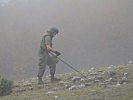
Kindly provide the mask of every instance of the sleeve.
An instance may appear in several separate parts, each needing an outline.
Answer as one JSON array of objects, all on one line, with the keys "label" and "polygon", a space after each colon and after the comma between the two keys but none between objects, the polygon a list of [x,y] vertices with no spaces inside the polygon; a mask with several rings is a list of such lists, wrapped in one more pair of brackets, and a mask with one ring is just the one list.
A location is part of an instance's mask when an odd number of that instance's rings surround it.
[{"label": "sleeve", "polygon": [[52,41],[52,40],[50,36],[46,36],[45,39],[45,44],[50,45],[51,45]]},{"label": "sleeve", "polygon": [[44,49],[46,49],[46,44],[50,44],[52,40],[50,36],[44,36],[42,39],[42,41],[40,47]]}]

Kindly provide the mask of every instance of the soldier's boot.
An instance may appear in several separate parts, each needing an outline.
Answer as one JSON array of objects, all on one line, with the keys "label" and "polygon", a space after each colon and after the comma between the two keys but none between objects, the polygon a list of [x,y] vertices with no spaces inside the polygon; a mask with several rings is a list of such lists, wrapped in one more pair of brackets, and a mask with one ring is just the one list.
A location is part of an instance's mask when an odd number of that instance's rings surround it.
[{"label": "soldier's boot", "polygon": [[42,79],[43,75],[44,75],[45,67],[41,65],[40,67],[39,65],[38,76],[38,85],[43,85],[44,83]]},{"label": "soldier's boot", "polygon": [[38,85],[44,85],[44,83],[42,79],[42,77],[38,77]]},{"label": "soldier's boot", "polygon": [[55,76],[53,75],[51,75],[51,82],[60,81],[61,79],[53,77]]}]

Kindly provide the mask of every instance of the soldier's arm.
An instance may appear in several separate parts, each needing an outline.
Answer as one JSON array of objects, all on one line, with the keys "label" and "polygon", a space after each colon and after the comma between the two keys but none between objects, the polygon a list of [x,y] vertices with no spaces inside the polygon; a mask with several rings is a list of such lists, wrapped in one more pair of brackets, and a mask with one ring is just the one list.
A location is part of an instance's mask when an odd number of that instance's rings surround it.
[{"label": "soldier's arm", "polygon": [[52,43],[52,38],[50,36],[46,36],[45,40],[45,44],[48,51],[55,52],[57,51],[51,47],[53,46],[51,45]]},{"label": "soldier's arm", "polygon": [[57,51],[51,47],[50,44],[46,44],[46,46],[48,50],[48,51],[55,52]]}]

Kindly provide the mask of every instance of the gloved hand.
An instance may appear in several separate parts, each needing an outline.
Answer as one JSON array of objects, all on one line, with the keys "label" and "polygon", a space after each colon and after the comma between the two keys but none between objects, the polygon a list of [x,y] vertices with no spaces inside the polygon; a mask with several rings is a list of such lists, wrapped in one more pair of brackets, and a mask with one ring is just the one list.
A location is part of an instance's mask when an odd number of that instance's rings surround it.
[{"label": "gloved hand", "polygon": [[56,56],[62,55],[61,54],[61,53],[57,51],[55,51]]}]

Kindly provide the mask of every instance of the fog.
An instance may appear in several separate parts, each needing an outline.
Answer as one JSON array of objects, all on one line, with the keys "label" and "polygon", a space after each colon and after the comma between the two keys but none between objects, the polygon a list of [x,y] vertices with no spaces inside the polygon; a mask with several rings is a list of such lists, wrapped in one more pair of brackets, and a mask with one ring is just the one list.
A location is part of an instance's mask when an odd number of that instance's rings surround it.
[{"label": "fog", "polygon": [[[63,54],[59,57],[64,60],[70,64],[74,67],[79,70],[84,69],[88,69],[92,67],[99,67],[120,64],[124,64],[133,59],[133,10],[133,0],[0,0],[0,75],[4,76],[8,78],[17,79],[21,79],[31,77],[36,77],[38,68],[38,52],[41,39],[45,31],[50,28],[54,26],[59,28],[60,32],[53,42],[53,46]],[[63,73],[73,71],[61,62],[57,66],[57,73]]]}]

